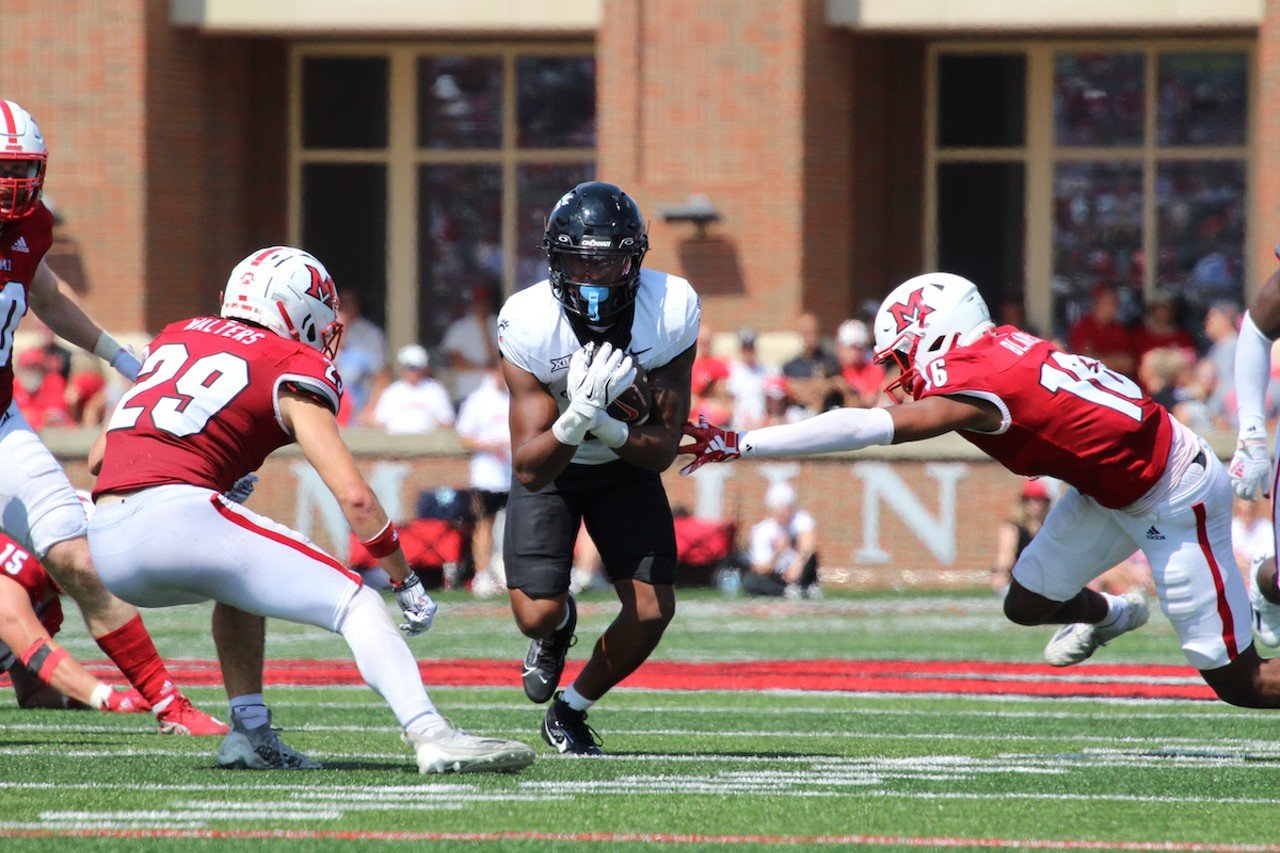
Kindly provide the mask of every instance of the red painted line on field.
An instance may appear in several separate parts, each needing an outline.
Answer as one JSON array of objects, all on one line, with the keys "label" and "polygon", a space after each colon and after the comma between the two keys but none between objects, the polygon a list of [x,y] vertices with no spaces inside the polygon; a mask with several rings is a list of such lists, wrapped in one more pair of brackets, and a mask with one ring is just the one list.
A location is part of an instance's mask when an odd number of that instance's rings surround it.
[{"label": "red painted line on field", "polygon": [[527,832],[459,833],[443,832],[323,830],[234,830],[157,828],[115,829],[69,828],[65,829],[0,829],[0,837],[44,838],[85,837],[189,839],[328,840],[431,842],[479,842],[524,841],[616,843],[694,844],[845,845],[898,846],[929,848],[1008,848],[1066,850],[1175,851],[1183,853],[1280,853],[1280,846],[1268,845],[1177,842],[1105,841],[1039,839],[969,838],[946,836],[921,837],[877,835],[737,835],[658,833],[569,833]]},{"label": "red painted line on field", "polygon": [[[1062,669],[1038,664],[965,661],[801,660],[791,661],[697,662],[650,661],[623,682],[623,687],[687,691],[699,690],[752,691],[777,690],[870,693],[991,695],[1039,697],[1083,697],[1210,700],[1216,697],[1193,668],[1183,666],[1123,665],[1091,665]],[[420,661],[422,677],[429,686],[518,686],[520,666],[516,660],[440,659]],[[279,659],[266,661],[265,676],[268,684],[316,686],[362,684],[354,663],[344,660]],[[181,685],[220,686],[221,674],[216,661],[178,660],[168,662],[169,671]],[[89,670],[109,681],[119,681],[119,675],[106,660],[87,663]],[[565,683],[575,678],[581,664],[575,662],[566,668]]]}]

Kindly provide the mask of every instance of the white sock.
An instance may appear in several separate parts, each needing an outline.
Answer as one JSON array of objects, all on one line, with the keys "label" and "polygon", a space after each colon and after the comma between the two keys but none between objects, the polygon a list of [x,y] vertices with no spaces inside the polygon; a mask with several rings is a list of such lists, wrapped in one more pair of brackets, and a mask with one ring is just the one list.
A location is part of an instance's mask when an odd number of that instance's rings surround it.
[{"label": "white sock", "polygon": [[233,719],[238,719],[246,728],[255,729],[267,724],[270,719],[263,694],[258,693],[237,696],[230,699],[230,712]]},{"label": "white sock", "polygon": [[1101,593],[1108,602],[1108,614],[1096,625],[1101,628],[1124,627],[1129,617],[1129,603],[1122,597],[1105,593]]},{"label": "white sock", "polygon": [[577,711],[585,711],[593,705],[595,700],[591,700],[584,697],[576,690],[576,686],[571,686],[564,691],[561,698],[569,707]]},{"label": "white sock", "polygon": [[338,631],[348,643],[362,677],[390,706],[402,727],[414,733],[431,734],[448,725],[427,695],[414,657],[392,621],[380,596],[371,589],[362,586],[347,606],[345,614],[339,622]]}]

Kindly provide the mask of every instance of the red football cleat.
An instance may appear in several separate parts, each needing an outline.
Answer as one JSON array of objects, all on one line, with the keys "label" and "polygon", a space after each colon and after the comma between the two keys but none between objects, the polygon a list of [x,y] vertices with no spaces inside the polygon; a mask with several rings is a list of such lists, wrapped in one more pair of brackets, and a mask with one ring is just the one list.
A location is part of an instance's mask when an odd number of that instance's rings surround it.
[{"label": "red football cleat", "polygon": [[113,690],[105,710],[117,713],[136,713],[150,711],[151,707],[144,697],[135,689],[131,688],[126,690]]},{"label": "red football cleat", "polygon": [[195,707],[183,694],[177,693],[162,711],[157,712],[160,733],[194,736],[205,736],[224,735],[229,732],[228,726],[219,720]]}]

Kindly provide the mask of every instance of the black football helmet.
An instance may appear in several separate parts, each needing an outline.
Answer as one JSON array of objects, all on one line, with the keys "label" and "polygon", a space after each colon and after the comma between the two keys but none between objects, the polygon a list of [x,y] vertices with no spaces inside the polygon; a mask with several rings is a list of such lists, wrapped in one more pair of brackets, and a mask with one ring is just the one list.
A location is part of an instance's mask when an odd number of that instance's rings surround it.
[{"label": "black football helmet", "polygon": [[634,301],[638,292],[641,263],[648,249],[646,227],[638,205],[616,185],[592,180],[580,184],[560,198],[547,218],[543,246],[549,261],[549,281],[553,292],[567,311],[592,324],[607,324]]}]

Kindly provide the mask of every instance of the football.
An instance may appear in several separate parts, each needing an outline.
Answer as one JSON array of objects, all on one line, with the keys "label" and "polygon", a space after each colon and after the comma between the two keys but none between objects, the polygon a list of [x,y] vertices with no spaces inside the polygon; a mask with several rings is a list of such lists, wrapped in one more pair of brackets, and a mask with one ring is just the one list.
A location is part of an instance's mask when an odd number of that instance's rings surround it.
[{"label": "football", "polygon": [[653,403],[653,394],[644,369],[637,364],[635,378],[632,384],[626,389],[607,407],[606,411],[609,416],[629,424],[642,424],[648,419]]}]

